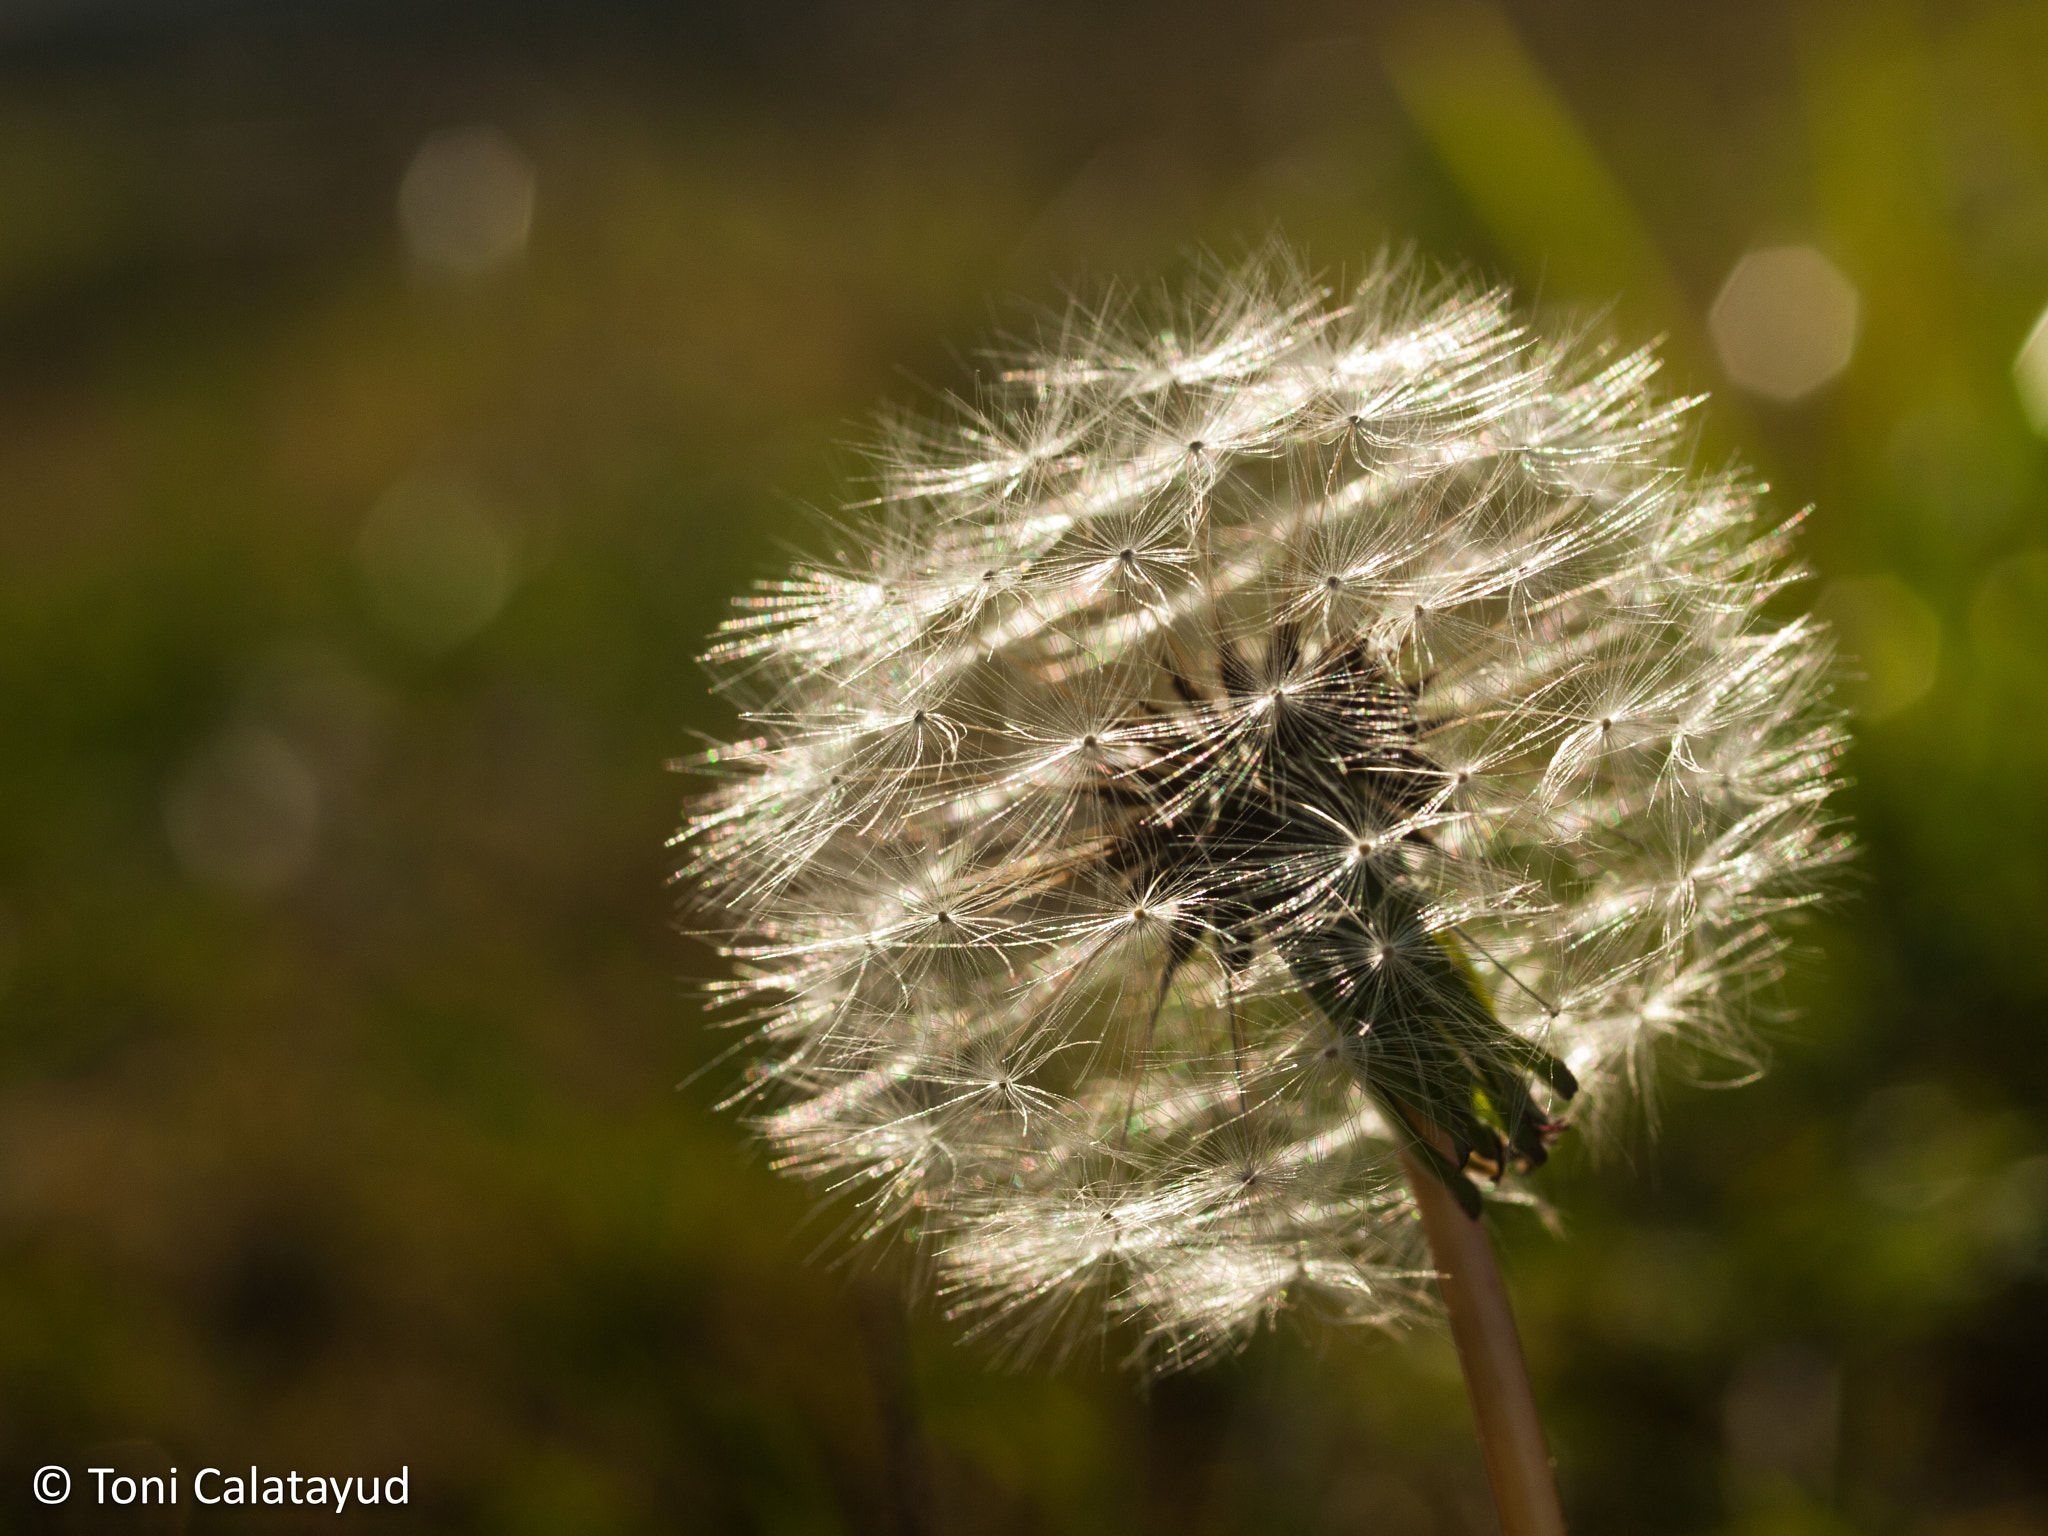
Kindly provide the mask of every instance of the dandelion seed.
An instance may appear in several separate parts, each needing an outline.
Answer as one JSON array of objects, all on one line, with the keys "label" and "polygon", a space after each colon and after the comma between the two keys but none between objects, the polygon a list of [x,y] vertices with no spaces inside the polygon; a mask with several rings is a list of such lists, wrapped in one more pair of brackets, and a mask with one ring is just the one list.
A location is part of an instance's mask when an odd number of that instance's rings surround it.
[{"label": "dandelion seed", "polygon": [[1274,260],[1216,277],[1162,312],[1137,301],[1058,315],[983,396],[936,423],[890,422],[872,460],[876,491],[841,532],[849,551],[746,598],[710,656],[756,736],[699,764],[720,780],[690,815],[687,864],[738,965],[717,996],[758,1039],[761,1062],[741,1090],[783,1167],[865,1201],[862,1230],[882,1232],[913,1211],[952,1312],[1022,1352],[1062,1349],[1107,1323],[1132,1322],[1146,1364],[1175,1367],[1230,1347],[1288,1308],[1384,1327],[1426,1305],[1419,1241],[1397,1156],[1416,1158],[1473,1213],[1483,1188],[1540,1167],[1570,1114],[1587,1127],[1645,1085],[1654,1048],[1675,1043],[1752,1067],[1746,1012],[1783,966],[1782,915],[1813,900],[1848,847],[1825,804],[1843,732],[1827,691],[1831,644],[1820,626],[1764,611],[1795,571],[1741,476],[1692,474],[1680,455],[1686,403],[1653,394],[1654,357],[1552,340],[1519,324],[1505,300],[1384,262],[1338,298]]}]

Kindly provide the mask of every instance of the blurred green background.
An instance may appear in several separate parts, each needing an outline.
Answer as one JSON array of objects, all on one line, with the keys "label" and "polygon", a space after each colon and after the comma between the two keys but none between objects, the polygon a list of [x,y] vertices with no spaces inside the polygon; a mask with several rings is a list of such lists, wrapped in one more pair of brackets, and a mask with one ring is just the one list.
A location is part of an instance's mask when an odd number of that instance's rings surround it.
[{"label": "blurred green background", "polygon": [[[332,1513],[92,1510],[85,1465],[410,1473],[411,1503],[351,1524],[475,1532],[1331,1532],[1440,1536],[1494,1528],[1447,1343],[1264,1336],[1242,1359],[1143,1391],[1110,1364],[1005,1375],[928,1307],[905,1310],[894,1266],[845,1266],[834,1228],[712,1112],[726,1069],[675,1089],[716,1052],[688,992],[717,962],[677,932],[664,843],[685,787],[662,764],[730,724],[692,660],[734,591],[781,564],[807,503],[830,505],[869,406],[962,383],[1004,297],[1177,268],[1195,242],[1230,256],[1278,229],[1331,270],[1392,242],[1512,283],[1552,312],[1664,337],[1674,391],[1706,391],[1700,462],[1742,453],[1809,522],[1810,592],[1864,658],[1849,804],[1865,846],[1851,898],[1807,926],[1770,1077],[1722,1092],[1671,1079],[1616,1157],[1570,1152],[1541,1177],[1566,1231],[1505,1219],[1501,1236],[1575,1532],[2048,1533],[2048,389],[2048,335],[2022,353],[2048,298],[2048,5],[1563,1],[1542,6],[897,3],[4,3],[0,39],[0,1529],[310,1529]],[[73,1502],[43,1511],[27,1485],[44,1462],[74,1469]]]}]

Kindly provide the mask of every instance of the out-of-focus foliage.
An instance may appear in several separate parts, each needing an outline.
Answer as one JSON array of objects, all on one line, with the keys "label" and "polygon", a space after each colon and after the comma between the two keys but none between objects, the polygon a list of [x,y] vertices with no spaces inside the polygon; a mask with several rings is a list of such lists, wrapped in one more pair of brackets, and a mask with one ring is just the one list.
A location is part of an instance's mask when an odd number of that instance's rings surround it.
[{"label": "out-of-focus foliage", "polygon": [[[993,292],[1051,299],[1061,280],[1168,268],[1192,240],[1232,253],[1277,227],[1332,266],[1401,240],[1667,346],[1673,390],[1709,389],[1701,463],[1743,451],[1809,521],[1818,599],[1865,657],[1851,807],[1866,847],[1853,896],[1813,925],[1772,1075],[1728,1092],[1667,1084],[1658,1133],[1604,1164],[1567,1152],[1541,1176],[1565,1233],[1509,1222],[1502,1236],[1576,1531],[2048,1532],[2048,816],[2048,456],[2014,363],[2048,300],[2048,5],[1166,7],[327,5],[10,8],[0,25],[0,1499],[5,1524],[87,1529],[87,1509],[42,1513],[24,1485],[41,1463],[411,1472],[413,1528],[488,1531],[1485,1531],[1491,1518],[1448,1345],[1289,1336],[1143,1396],[1110,1369],[1000,1375],[940,1317],[902,1314],[892,1274],[836,1267],[838,1221],[755,1163],[716,1099],[719,1049],[682,995],[709,955],[676,933],[662,847],[682,789],[660,765],[727,727],[692,660],[735,589],[780,565],[870,400],[959,384]],[[190,1530],[293,1524],[192,1510]]]}]

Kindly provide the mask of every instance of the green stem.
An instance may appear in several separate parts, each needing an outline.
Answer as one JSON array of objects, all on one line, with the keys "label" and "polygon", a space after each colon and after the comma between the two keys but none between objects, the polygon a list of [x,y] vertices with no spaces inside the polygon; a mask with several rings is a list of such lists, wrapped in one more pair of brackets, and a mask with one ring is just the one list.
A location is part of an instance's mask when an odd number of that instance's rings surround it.
[{"label": "green stem", "polygon": [[1402,1152],[1403,1168],[1424,1224],[1474,1414],[1504,1536],[1562,1536],[1565,1530],[1550,1460],[1507,1295],[1482,1221],[1467,1215],[1451,1191],[1411,1151]]}]

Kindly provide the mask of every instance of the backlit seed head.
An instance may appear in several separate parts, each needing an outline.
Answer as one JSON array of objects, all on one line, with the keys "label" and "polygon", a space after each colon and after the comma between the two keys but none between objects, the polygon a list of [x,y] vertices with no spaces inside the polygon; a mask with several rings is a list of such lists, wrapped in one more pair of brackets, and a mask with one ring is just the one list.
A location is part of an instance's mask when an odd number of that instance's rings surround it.
[{"label": "backlit seed head", "polygon": [[1781,971],[1783,914],[1812,901],[1848,847],[1824,806],[1842,740],[1823,629],[1764,609],[1796,572],[1744,479],[1692,474],[1679,453],[1685,403],[1652,394],[1653,357],[1546,339],[1518,322],[1501,294],[1425,283],[1387,262],[1337,296],[1270,258],[1156,304],[1119,300],[1054,316],[980,396],[935,422],[892,421],[872,452],[873,495],[848,512],[841,549],[746,597],[709,658],[754,735],[705,759],[716,781],[689,816],[685,870],[725,936],[734,971],[715,993],[759,1048],[739,1095],[788,1170],[857,1195],[868,1231],[914,1229],[954,1310],[1029,1352],[1128,1321],[1147,1365],[1167,1368],[1231,1345],[1284,1309],[1390,1325],[1420,1306],[1417,1240],[1391,1151],[1410,1145],[1476,1210],[1475,1171],[1496,1179],[1538,1166],[1565,1121],[1586,1127],[1647,1082],[1652,1048],[1667,1043],[1750,1064],[1749,1006]]}]

